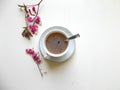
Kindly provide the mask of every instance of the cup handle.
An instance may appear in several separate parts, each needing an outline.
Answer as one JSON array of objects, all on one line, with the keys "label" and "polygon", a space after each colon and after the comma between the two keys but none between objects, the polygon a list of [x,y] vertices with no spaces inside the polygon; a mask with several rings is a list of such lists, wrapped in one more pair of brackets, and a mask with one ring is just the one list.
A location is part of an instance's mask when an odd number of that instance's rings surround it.
[{"label": "cup handle", "polygon": [[46,54],[42,56],[46,59],[50,59],[50,56]]}]

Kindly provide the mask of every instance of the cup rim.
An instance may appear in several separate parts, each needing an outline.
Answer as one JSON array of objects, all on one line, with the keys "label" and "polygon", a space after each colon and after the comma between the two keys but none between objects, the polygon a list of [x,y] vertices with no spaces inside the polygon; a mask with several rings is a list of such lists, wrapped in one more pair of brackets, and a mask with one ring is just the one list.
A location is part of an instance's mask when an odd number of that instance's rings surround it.
[{"label": "cup rim", "polygon": [[54,29],[52,30],[46,34],[45,38],[44,39],[44,48],[46,52],[46,54],[52,57],[60,57],[66,54],[69,48],[69,44],[70,45],[68,40],[68,43],[67,48],[61,53],[60,54],[56,54],[52,53],[49,51],[48,50],[46,46],[46,40],[49,35],[56,32],[62,33],[67,39],[67,34],[63,31],[59,29]]}]

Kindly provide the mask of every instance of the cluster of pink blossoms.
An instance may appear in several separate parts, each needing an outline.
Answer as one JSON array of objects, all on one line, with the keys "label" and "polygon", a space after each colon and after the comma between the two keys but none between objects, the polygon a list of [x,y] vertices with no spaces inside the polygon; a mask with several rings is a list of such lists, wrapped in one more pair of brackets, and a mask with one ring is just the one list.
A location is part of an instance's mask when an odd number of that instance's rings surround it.
[{"label": "cluster of pink blossoms", "polygon": [[25,15],[26,27],[25,25],[24,29],[22,33],[22,36],[28,39],[31,39],[29,38],[33,36],[33,34],[36,34],[38,30],[38,26],[41,25],[41,20],[39,15],[38,14],[40,3],[43,1],[41,0],[38,4],[32,5],[24,5],[26,4],[22,5],[18,5],[23,11],[24,9]]},{"label": "cluster of pink blossoms", "polygon": [[[27,27],[30,31],[32,34],[35,34],[37,31],[38,30],[38,25],[40,25],[41,23],[40,17],[37,15],[34,16],[34,14],[36,14],[36,8],[34,6],[32,7],[32,11],[31,11],[31,9],[28,10],[29,12],[27,13],[26,22],[27,23]],[[32,13],[32,12],[34,12]],[[33,13],[35,13],[33,14]]]},{"label": "cluster of pink blossoms", "polygon": [[32,56],[33,60],[38,64],[40,64],[41,60],[39,57],[39,55],[32,49],[26,49],[26,53]]},{"label": "cluster of pink blossoms", "polygon": [[40,68],[39,65],[41,62],[41,60],[38,54],[38,53],[35,52],[34,49],[26,49],[26,53],[32,56],[33,59],[36,63],[38,67],[39,71],[42,77],[43,75],[43,73],[42,73]]}]

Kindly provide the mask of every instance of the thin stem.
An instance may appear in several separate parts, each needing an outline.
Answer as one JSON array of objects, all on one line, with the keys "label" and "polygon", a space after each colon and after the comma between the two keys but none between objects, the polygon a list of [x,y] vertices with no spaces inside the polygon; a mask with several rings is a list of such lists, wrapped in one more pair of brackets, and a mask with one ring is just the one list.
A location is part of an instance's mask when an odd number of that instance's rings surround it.
[{"label": "thin stem", "polygon": [[33,26],[35,24],[35,20],[38,14],[40,5],[43,0],[42,0],[36,5],[38,5],[36,14],[34,18],[33,19],[34,21]]},{"label": "thin stem", "polygon": [[36,14],[34,18],[33,19],[34,23],[33,21],[33,25],[34,27],[36,17],[37,17],[39,9],[39,5],[38,5]]},{"label": "thin stem", "polygon": [[43,77],[43,73],[42,73],[40,68],[38,63],[37,66],[42,77]]},{"label": "thin stem", "polygon": [[42,0],[37,4],[31,5],[27,5],[25,6],[30,7],[40,5],[40,3],[44,0]]},{"label": "thin stem", "polygon": [[42,0],[37,4],[40,5],[40,3],[44,0]]},{"label": "thin stem", "polygon": [[24,4],[25,15],[25,19],[26,27],[28,27],[27,18],[26,17],[28,13],[27,8],[28,7]]},{"label": "thin stem", "polygon": [[25,17],[26,26],[28,29],[28,24],[26,16],[27,14],[26,12]]}]

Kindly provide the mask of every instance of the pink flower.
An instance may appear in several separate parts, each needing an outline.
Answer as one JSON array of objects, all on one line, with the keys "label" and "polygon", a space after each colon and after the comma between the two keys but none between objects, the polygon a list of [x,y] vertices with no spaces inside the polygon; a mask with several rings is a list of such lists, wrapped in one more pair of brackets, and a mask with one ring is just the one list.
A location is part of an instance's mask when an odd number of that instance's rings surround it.
[{"label": "pink flower", "polygon": [[40,22],[40,17],[38,16],[36,16],[36,19],[35,21],[38,25]]},{"label": "pink flower", "polygon": [[40,64],[41,61],[39,57],[34,61],[38,64]]},{"label": "pink flower", "polygon": [[28,54],[32,54],[31,55],[35,52],[34,51],[33,49],[26,49],[26,53]]},{"label": "pink flower", "polygon": [[31,15],[27,14],[26,17],[29,17]]},{"label": "pink flower", "polygon": [[36,53],[33,53],[32,56],[34,60],[36,60],[34,59],[38,56],[37,55]]},{"label": "pink flower", "polygon": [[26,53],[29,54],[33,54],[34,52],[34,50],[30,49],[26,49]]},{"label": "pink flower", "polygon": [[36,11],[36,10],[34,6],[33,5],[32,9],[35,13]]},{"label": "pink flower", "polygon": [[26,49],[26,53],[29,54],[29,49]]},{"label": "pink flower", "polygon": [[40,64],[41,60],[39,57],[39,55],[33,50],[35,49],[26,49],[26,53],[32,56],[33,60],[38,64]]},{"label": "pink flower", "polygon": [[39,64],[41,62],[40,58],[39,58],[37,53],[35,51],[32,55],[32,57],[37,64]]},{"label": "pink flower", "polygon": [[38,65],[41,61],[37,54],[33,54],[36,56],[33,56],[34,61],[35,61]]},{"label": "pink flower", "polygon": [[34,26],[30,25],[29,27],[32,33],[35,34],[38,29],[38,26],[36,25],[32,25]]},{"label": "pink flower", "polygon": [[29,22],[29,23],[33,22],[33,21],[32,17],[28,16],[27,18],[27,22]]}]

